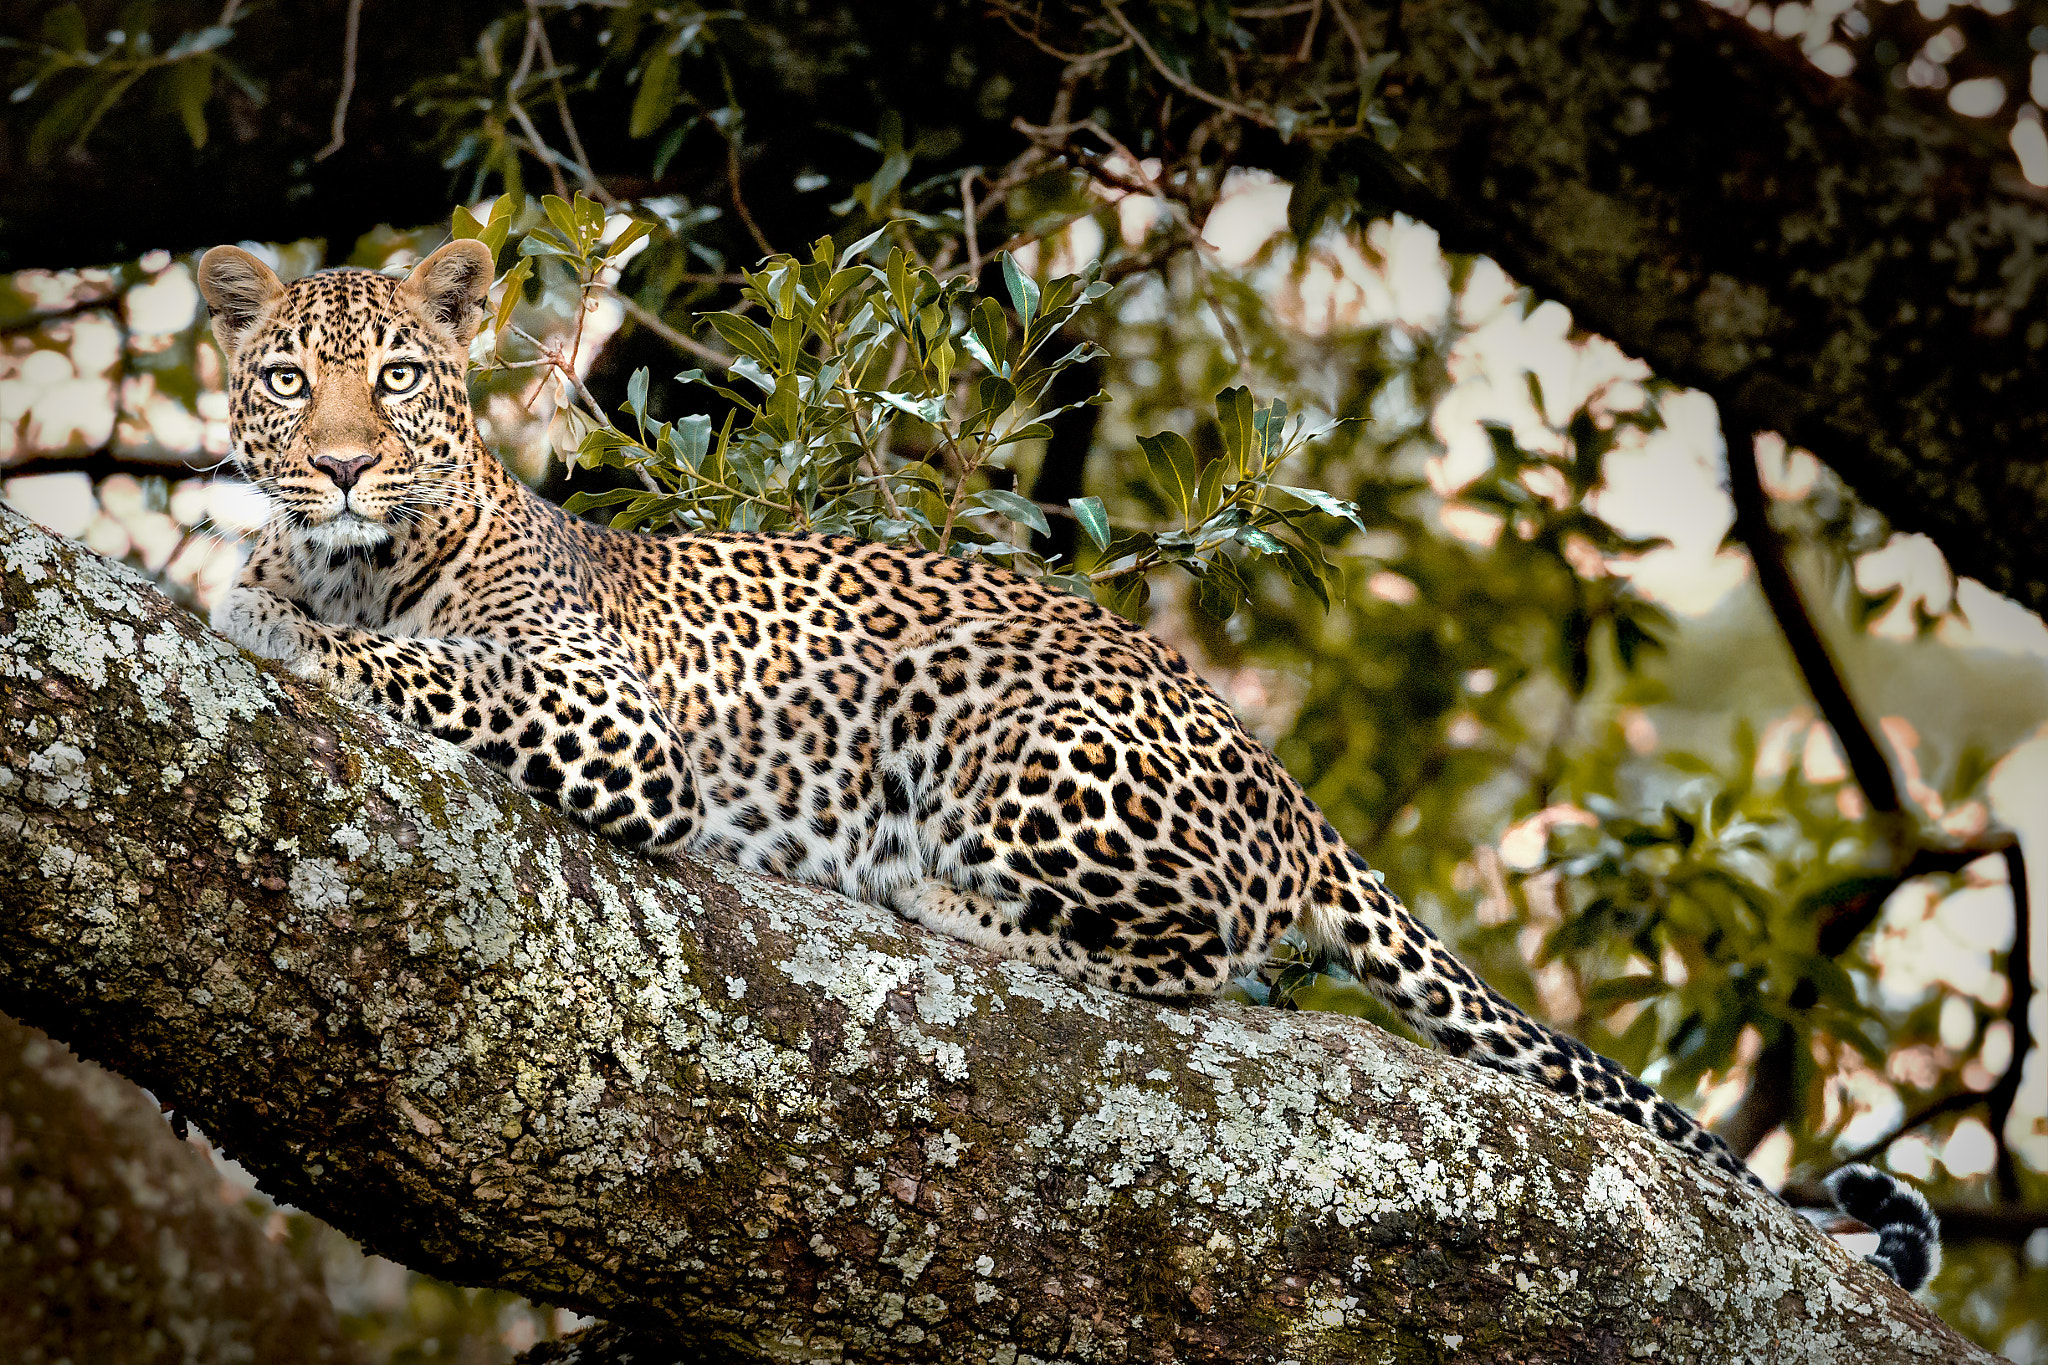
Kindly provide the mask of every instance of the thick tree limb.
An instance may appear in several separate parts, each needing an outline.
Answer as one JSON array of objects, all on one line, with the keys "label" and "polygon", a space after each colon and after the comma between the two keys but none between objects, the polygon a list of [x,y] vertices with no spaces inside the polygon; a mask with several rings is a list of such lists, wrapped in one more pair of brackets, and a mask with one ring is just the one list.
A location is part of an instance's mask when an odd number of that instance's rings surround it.
[{"label": "thick tree limb", "polygon": [[499,1285],[752,1359],[1341,1361],[1424,1344],[1426,1358],[1565,1362],[1657,1350],[1672,1358],[1788,1361],[1986,1360],[1904,1295],[1761,1195],[1727,1185],[1619,1121],[1404,1043],[1351,1019],[1212,1005],[1181,1010],[1084,989],[919,931],[874,908],[716,866],[652,864],[570,827],[449,747],[264,670],[128,575],[0,510],[0,670],[0,1005],[131,1075],[202,1123],[284,1199],[315,1211],[380,1252],[458,1280]]},{"label": "thick tree limb", "polygon": [[0,1359],[20,1365],[65,1361],[176,1365],[189,1361],[248,1361],[274,1365],[359,1365],[363,1352],[344,1335],[328,1297],[238,1202],[223,1202],[221,1178],[207,1158],[176,1137],[156,1106],[130,1083],[74,1056],[36,1030],[0,1014],[0,1287]]},{"label": "thick tree limb", "polygon": [[1651,5],[1407,5],[1381,34],[1402,57],[1389,74],[1388,109],[1402,133],[1393,153],[1415,176],[1378,174],[1458,248],[1482,251],[1668,378],[1706,389],[1745,425],[1777,431],[1821,456],[1899,527],[1929,533],[1956,567],[2041,612],[2048,610],[2048,467],[2040,459],[2048,427],[2048,194],[2021,181],[2009,158],[1947,123],[1875,103],[1854,86],[1800,67],[1744,23],[1693,0]]}]

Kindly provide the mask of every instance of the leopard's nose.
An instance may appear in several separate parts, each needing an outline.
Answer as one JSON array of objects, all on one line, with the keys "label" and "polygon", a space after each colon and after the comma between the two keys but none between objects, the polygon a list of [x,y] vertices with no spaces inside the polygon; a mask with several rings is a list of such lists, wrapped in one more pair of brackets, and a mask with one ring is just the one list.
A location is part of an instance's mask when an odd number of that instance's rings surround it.
[{"label": "leopard's nose", "polygon": [[311,460],[314,467],[329,475],[338,489],[346,493],[357,483],[362,472],[377,463],[379,456],[375,453],[363,453],[348,456],[321,454],[314,455]]}]

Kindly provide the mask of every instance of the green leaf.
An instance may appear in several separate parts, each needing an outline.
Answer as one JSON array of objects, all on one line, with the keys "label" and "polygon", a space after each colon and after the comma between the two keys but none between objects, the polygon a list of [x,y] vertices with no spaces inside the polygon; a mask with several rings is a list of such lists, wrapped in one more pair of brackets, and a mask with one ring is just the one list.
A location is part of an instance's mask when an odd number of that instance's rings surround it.
[{"label": "green leaf", "polygon": [[1018,267],[1011,252],[1004,251],[999,257],[1007,291],[1021,321],[1028,332],[1037,313],[1040,301],[1040,291],[1036,282]]},{"label": "green leaf", "polygon": [[935,398],[914,402],[904,395],[888,391],[877,391],[869,395],[906,414],[935,426],[943,422],[945,417],[943,399]]},{"label": "green leaf", "polygon": [[580,254],[582,250],[582,234],[575,206],[554,195],[544,195],[542,201],[544,213],[560,234],[562,241],[572,253]]},{"label": "green leaf", "polygon": [[1249,389],[1243,385],[1224,389],[1217,395],[1216,406],[1224,447],[1228,457],[1236,462],[1244,478],[1253,474],[1259,455],[1259,433],[1253,421],[1254,406]]},{"label": "green leaf", "polygon": [[1008,380],[991,373],[976,381],[974,391],[979,415],[985,429],[993,429],[995,422],[1012,406],[1016,398],[1016,389]]},{"label": "green leaf", "polygon": [[213,51],[228,42],[233,36],[233,27],[216,25],[193,31],[185,31],[162,55],[161,60],[167,63],[181,63],[190,58]]},{"label": "green leaf", "polygon": [[994,374],[1010,377],[1008,321],[1001,308],[993,299],[983,299],[972,310],[970,332],[962,338],[963,344],[979,363]]},{"label": "green leaf", "polygon": [[606,249],[605,254],[608,259],[614,259],[624,254],[627,249],[654,230],[655,224],[644,220],[634,219],[626,224]]},{"label": "green leaf", "polygon": [[1079,524],[1098,550],[1107,550],[1111,540],[1111,532],[1103,503],[1097,497],[1082,497],[1071,500],[1069,506]]},{"label": "green leaf", "polygon": [[777,349],[772,339],[766,331],[750,320],[731,312],[714,312],[706,315],[706,319],[729,345],[765,366],[775,366],[779,363]]},{"label": "green leaf", "polygon": [[1198,495],[1198,473],[1195,455],[1187,440],[1177,432],[1167,431],[1150,437],[1142,436],[1137,438],[1154,479],[1185,517],[1190,512]]},{"label": "green leaf", "polygon": [[635,370],[628,380],[625,404],[626,410],[644,422],[644,416],[648,394],[649,372],[647,368],[643,367]]},{"label": "green leaf", "polygon": [[209,131],[205,116],[205,106],[212,92],[214,69],[211,59],[194,59],[181,62],[171,68],[167,76],[168,94],[178,113],[192,146],[196,150],[206,146]]},{"label": "green leaf", "polygon": [[850,244],[840,253],[835,263],[835,271],[844,271],[852,261],[863,255],[897,220],[892,220]]},{"label": "green leaf", "polygon": [[997,442],[993,448],[1000,448],[1020,441],[1050,438],[1054,433],[1052,427],[1043,422],[1032,422],[1014,429]]},{"label": "green leaf", "polygon": [[1229,620],[1249,594],[1248,588],[1230,558],[1218,556],[1198,579],[1197,603],[1204,612],[1219,621]]},{"label": "green leaf", "polygon": [[1357,504],[1317,489],[1274,484],[1274,490],[1286,494],[1310,505],[1325,514],[1347,520],[1362,532],[1368,531]]},{"label": "green leaf", "polygon": [[1306,548],[1285,542],[1279,542],[1284,569],[1291,581],[1314,594],[1324,609],[1329,610],[1332,598],[1328,566],[1312,544]]},{"label": "green leaf", "polygon": [[89,45],[88,25],[80,6],[74,3],[68,3],[46,14],[41,25],[41,36],[50,46],[66,52],[84,53]]},{"label": "green leaf", "polygon": [[1194,516],[1199,521],[1206,521],[1217,512],[1222,503],[1225,469],[1230,462],[1222,457],[1211,461],[1203,470],[1198,484]]},{"label": "green leaf", "polygon": [[494,325],[499,332],[503,332],[522,297],[524,284],[531,275],[532,264],[530,258],[522,257],[502,278],[502,291]]},{"label": "green leaf", "polygon": [[657,46],[642,66],[639,87],[632,106],[628,128],[629,136],[637,139],[647,136],[662,126],[676,102],[678,79],[674,57],[665,46]]},{"label": "green leaf", "polygon": [[978,493],[977,499],[983,506],[1013,521],[1029,527],[1040,535],[1050,535],[1050,529],[1042,510],[1030,500],[1011,490],[991,488]]},{"label": "green leaf", "polygon": [[886,274],[890,297],[898,316],[906,327],[911,326],[911,320],[915,312],[913,291],[910,278],[911,263],[907,253],[898,247],[891,250],[886,266]]},{"label": "green leaf", "polygon": [[869,277],[869,271],[864,267],[850,267],[836,270],[829,278],[820,294],[819,303],[820,308],[829,308],[849,291]]}]

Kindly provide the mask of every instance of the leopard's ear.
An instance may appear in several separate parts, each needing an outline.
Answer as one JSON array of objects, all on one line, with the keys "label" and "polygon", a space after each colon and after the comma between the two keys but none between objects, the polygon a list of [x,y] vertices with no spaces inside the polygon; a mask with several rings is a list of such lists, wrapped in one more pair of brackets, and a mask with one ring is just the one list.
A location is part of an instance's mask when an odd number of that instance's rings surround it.
[{"label": "leopard's ear", "polygon": [[219,246],[208,251],[199,264],[196,282],[209,310],[213,332],[224,354],[231,360],[243,341],[284,292],[284,286],[272,270],[251,253],[235,246]]},{"label": "leopard's ear", "polygon": [[483,242],[473,239],[452,240],[422,261],[399,287],[398,296],[451,335],[459,348],[465,350],[480,328],[487,314],[485,302],[495,274],[493,254]]}]

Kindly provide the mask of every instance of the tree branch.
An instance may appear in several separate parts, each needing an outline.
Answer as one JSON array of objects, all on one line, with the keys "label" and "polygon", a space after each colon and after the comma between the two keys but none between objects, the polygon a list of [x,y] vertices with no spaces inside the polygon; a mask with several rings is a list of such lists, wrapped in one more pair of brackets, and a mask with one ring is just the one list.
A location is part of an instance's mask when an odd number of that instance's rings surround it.
[{"label": "tree branch", "polygon": [[1756,428],[1740,415],[1726,415],[1723,420],[1736,537],[1747,547],[1761,588],[1805,682],[1847,758],[1849,766],[1892,847],[1894,867],[1882,882],[1864,889],[1853,906],[1820,925],[1817,946],[1831,957],[1845,951],[1876,918],[1892,891],[1912,877],[1956,870],[1993,853],[2005,858],[2015,917],[2015,940],[2006,960],[2009,995],[2005,1018],[2012,1033],[2013,1051],[2004,1073],[1987,1092],[1953,1092],[1916,1111],[1890,1133],[1847,1157],[1848,1164],[1869,1160],[1898,1137],[1938,1117],[1986,1102],[1998,1155],[1995,1172],[2002,1199],[2016,1203],[2021,1195],[2014,1158],[2004,1130],[2016,1099],[2032,1041],[2030,1015],[2032,993],[2026,865],[2019,843],[2008,831],[1995,831],[1966,847],[1925,843],[1903,802],[1889,764],[1852,696],[1792,577],[1785,543],[1772,524],[1755,454]]},{"label": "tree branch", "polygon": [[1174,1357],[1187,1361],[1340,1360],[1448,1337],[1529,1363],[1679,1350],[1703,1358],[1829,1361],[1986,1360],[1910,1299],[1759,1193],[1723,1183],[1622,1122],[1340,1017],[1207,1004],[1186,1010],[1079,988],[823,892],[697,863],[656,864],[598,840],[539,807],[453,748],[260,667],[128,575],[0,510],[0,668],[0,1006],[114,1065],[205,1126],[276,1194],[406,1263],[668,1333],[699,1353],[904,1361]]},{"label": "tree branch", "polygon": [[222,1179],[205,1156],[175,1137],[156,1106],[132,1085],[80,1059],[38,1032],[0,1013],[0,1190],[0,1284],[0,1357],[12,1361],[156,1362],[171,1359],[260,1361],[268,1365],[361,1365],[363,1354],[344,1334],[328,1297],[237,1202],[222,1200]]},{"label": "tree branch", "polygon": [[[1756,428],[1733,415],[1723,415],[1724,441],[1734,515],[1734,532],[1748,550],[1761,589],[1804,682],[1834,736],[1870,808],[1898,836],[1907,836],[1903,803],[1890,765],[1847,687],[1839,667],[1807,608],[1790,570],[1787,547],[1771,521],[1755,453]],[[1902,846],[1910,843],[1909,837],[1897,837]]]}]

